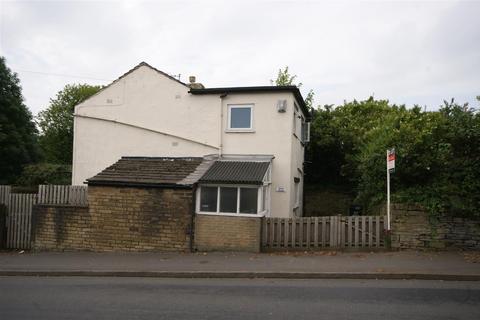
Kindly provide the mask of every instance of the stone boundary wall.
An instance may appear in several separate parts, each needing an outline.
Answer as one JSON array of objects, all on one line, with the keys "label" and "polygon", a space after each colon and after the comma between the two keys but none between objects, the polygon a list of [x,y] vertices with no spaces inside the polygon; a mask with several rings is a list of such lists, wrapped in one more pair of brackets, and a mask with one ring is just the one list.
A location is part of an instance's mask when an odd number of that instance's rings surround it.
[{"label": "stone boundary wall", "polygon": [[41,250],[84,250],[100,252],[107,251],[179,251],[184,252],[190,250],[190,240],[192,212],[192,190],[180,189],[139,188],[90,186],[88,194],[89,207],[82,207],[67,205],[34,205],[34,222],[33,226],[34,242],[34,249]]},{"label": "stone boundary wall", "polygon": [[91,229],[91,218],[88,211],[88,206],[78,206],[63,204],[52,205],[41,204],[33,206],[32,219],[33,250],[51,250],[55,251],[72,250],[87,250],[92,248],[92,244],[90,235]]},{"label": "stone boundary wall", "polygon": [[459,217],[441,216],[437,218],[430,218],[430,214],[420,207],[415,205],[392,204],[392,220],[391,224],[392,232],[392,248],[397,249],[448,249],[453,248],[457,249],[480,250],[480,220],[475,220]]},{"label": "stone boundary wall", "polygon": [[211,215],[197,214],[195,221],[195,248],[200,251],[235,251],[260,252],[261,234],[261,224],[262,218],[258,217],[239,217],[231,216]]}]

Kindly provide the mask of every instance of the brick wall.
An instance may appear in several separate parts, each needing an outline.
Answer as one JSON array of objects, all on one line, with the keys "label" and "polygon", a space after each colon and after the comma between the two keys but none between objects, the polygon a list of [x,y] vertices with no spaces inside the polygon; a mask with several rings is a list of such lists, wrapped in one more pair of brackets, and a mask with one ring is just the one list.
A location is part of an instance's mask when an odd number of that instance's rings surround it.
[{"label": "brick wall", "polygon": [[64,206],[35,206],[35,213],[36,219],[34,248],[48,250],[80,250],[103,251],[188,251],[190,246],[190,231],[192,200],[192,191],[187,189],[133,188],[94,186],[89,186],[88,196],[89,208],[79,208]]},{"label": "brick wall", "polygon": [[451,248],[470,249],[480,249],[480,220],[473,220],[459,217],[441,216],[437,218],[430,218],[429,213],[417,206],[412,205],[394,204],[392,210],[392,220],[391,224],[392,230],[392,248],[401,249],[424,249],[428,248],[445,249]]},{"label": "brick wall", "polygon": [[195,220],[195,248],[200,251],[239,251],[260,252],[261,218],[208,215],[197,214]]},{"label": "brick wall", "polygon": [[32,220],[33,248],[37,250],[86,250],[91,248],[90,236],[91,226],[91,220],[87,206],[57,205],[35,205],[33,208]]}]

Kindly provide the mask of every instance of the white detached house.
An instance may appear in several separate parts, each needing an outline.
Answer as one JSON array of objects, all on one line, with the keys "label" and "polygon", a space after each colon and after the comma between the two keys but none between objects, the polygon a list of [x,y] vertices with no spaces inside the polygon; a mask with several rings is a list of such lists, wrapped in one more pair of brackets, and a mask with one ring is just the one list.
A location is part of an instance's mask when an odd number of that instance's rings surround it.
[{"label": "white detached house", "polygon": [[[294,86],[278,86],[205,88],[191,77],[191,84],[185,84],[145,63],[141,63],[90,98],[76,106],[74,119],[73,175],[71,184],[80,185],[123,157],[161,157],[167,161],[190,158],[202,158],[201,165],[185,179],[196,185],[196,214],[209,215],[292,217],[302,215],[302,207],[305,145],[308,141],[310,115],[298,88]],[[130,178],[129,183],[134,184],[136,180]]]}]

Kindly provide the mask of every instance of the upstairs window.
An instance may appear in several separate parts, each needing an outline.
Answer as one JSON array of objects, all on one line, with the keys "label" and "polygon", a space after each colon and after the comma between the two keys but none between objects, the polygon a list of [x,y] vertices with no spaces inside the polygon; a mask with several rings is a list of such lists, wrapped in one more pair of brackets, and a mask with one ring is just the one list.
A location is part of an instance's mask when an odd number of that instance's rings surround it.
[{"label": "upstairs window", "polygon": [[302,142],[309,142],[310,140],[310,122],[305,122],[302,118],[302,133],[301,131]]},{"label": "upstairs window", "polygon": [[228,130],[235,131],[249,130],[253,130],[253,105],[228,105]]}]

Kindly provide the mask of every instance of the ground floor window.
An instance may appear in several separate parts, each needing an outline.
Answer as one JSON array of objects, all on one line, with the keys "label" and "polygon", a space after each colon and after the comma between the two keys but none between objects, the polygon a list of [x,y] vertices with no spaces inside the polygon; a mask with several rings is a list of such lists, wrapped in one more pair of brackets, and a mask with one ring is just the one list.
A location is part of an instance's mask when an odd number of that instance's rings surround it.
[{"label": "ground floor window", "polygon": [[268,186],[206,186],[204,185],[199,187],[199,202],[197,205],[198,212],[211,213],[240,214],[248,214],[257,215],[265,212],[267,207]]},{"label": "ground floor window", "polygon": [[200,206],[201,211],[210,212],[216,212],[217,210],[217,188],[215,187],[204,187],[202,188],[201,197],[201,208]]}]

